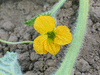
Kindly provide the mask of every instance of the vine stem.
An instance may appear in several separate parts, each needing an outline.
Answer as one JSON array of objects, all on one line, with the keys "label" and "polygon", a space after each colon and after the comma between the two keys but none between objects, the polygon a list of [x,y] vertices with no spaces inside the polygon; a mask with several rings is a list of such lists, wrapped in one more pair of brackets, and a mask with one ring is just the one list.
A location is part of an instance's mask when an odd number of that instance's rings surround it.
[{"label": "vine stem", "polygon": [[0,42],[6,43],[9,44],[18,44],[29,43],[33,43],[33,41],[28,41],[16,42],[11,42],[5,41],[1,39],[0,38]]},{"label": "vine stem", "polygon": [[75,32],[73,36],[73,39],[68,49],[68,51],[61,65],[61,66],[57,71],[55,75],[71,75],[73,67],[75,63],[77,57],[80,50],[81,46],[84,36],[84,35],[86,28],[86,22],[88,17],[89,5],[89,0],[79,0],[79,13],[77,22]]},{"label": "vine stem", "polygon": [[51,13],[51,16],[55,15],[55,14],[65,2],[67,0],[60,0],[53,8],[50,13]]}]

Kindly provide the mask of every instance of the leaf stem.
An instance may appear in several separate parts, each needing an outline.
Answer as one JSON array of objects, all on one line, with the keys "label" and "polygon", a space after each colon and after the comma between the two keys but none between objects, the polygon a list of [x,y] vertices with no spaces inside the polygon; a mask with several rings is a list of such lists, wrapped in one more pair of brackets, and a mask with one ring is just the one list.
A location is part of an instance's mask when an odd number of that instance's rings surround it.
[{"label": "leaf stem", "polygon": [[5,41],[1,39],[0,38],[0,42],[6,43],[9,44],[18,44],[29,43],[33,43],[33,41],[28,41],[16,42],[11,42]]},{"label": "leaf stem", "polygon": [[77,22],[75,31],[72,42],[71,43],[67,53],[65,57],[63,62],[62,62],[61,66],[57,71],[55,75],[71,75],[73,67],[75,63],[77,57],[80,50],[81,46],[84,36],[84,35],[86,28],[86,22],[88,17],[89,5],[89,0],[79,0],[79,10],[78,21]]},{"label": "leaf stem", "polygon": [[60,0],[53,8],[50,13],[51,13],[51,16],[54,16],[55,14],[60,8],[64,3],[66,0]]}]

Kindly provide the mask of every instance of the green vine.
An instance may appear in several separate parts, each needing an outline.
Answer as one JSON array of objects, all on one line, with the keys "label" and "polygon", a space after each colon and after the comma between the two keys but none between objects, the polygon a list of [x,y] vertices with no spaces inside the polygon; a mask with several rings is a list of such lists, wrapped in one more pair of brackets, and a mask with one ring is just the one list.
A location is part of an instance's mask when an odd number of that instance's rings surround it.
[{"label": "green vine", "polygon": [[89,5],[89,0],[79,0],[79,10],[78,21],[77,22],[75,31],[72,42],[71,43],[67,53],[65,57],[63,62],[62,62],[61,66],[57,71],[55,75],[71,75],[73,67],[75,63],[77,57],[82,43],[84,36],[84,35],[86,28],[86,22],[88,17]]},{"label": "green vine", "polygon": [[5,41],[1,39],[0,38],[0,42],[10,44],[20,44],[29,43],[33,43],[33,41],[28,41],[16,42],[11,42]]},{"label": "green vine", "polygon": [[60,0],[54,7],[52,11],[51,9],[51,16],[54,16],[55,14],[58,10],[65,2],[67,0]]}]

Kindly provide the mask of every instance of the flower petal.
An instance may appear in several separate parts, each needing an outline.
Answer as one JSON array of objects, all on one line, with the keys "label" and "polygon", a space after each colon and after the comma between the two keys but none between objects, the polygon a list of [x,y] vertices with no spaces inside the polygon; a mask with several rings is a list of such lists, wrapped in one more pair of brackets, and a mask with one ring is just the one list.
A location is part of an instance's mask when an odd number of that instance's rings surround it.
[{"label": "flower petal", "polygon": [[54,18],[53,18],[50,16],[46,16],[40,15],[40,16],[36,18],[34,25],[35,30],[36,30],[41,34],[43,34],[49,31],[52,31],[53,30],[55,26],[55,22]]},{"label": "flower petal", "polygon": [[70,28],[68,28],[65,26],[58,26],[55,31],[57,32],[56,36],[54,40],[54,44],[55,43],[59,45],[64,45],[69,44],[72,40],[72,35],[69,29]]},{"label": "flower petal", "polygon": [[51,54],[56,55],[59,51],[61,46],[56,44],[50,43],[49,44],[46,40],[45,42],[45,47],[44,45],[45,50]]},{"label": "flower petal", "polygon": [[46,39],[42,36],[44,35],[41,35],[37,37],[34,41],[33,46],[36,53],[41,54],[47,54],[47,52],[48,51],[44,50],[44,42]]}]

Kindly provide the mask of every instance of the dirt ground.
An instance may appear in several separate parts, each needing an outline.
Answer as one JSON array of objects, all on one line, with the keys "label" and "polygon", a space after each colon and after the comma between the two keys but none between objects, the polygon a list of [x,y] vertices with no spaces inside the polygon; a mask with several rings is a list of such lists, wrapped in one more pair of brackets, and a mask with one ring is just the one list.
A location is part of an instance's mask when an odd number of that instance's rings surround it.
[{"label": "dirt ground", "polygon": [[[0,0],[0,39],[13,42],[24,41],[28,41],[28,40],[32,41],[40,34],[36,32],[33,27],[30,27],[22,23],[37,15],[46,11],[49,11],[52,7],[58,0]],[[82,46],[78,57],[73,70],[73,74],[71,75],[100,75],[100,0],[90,0],[90,7],[89,16],[87,24],[87,29],[85,35],[84,41]],[[18,54],[18,60],[21,66],[21,69],[24,75],[49,75],[55,72],[59,67],[67,51],[64,49],[69,46],[68,45],[64,46],[63,47],[56,56],[53,56],[48,53],[49,54],[44,55],[40,55],[35,52],[33,47],[32,44],[10,45],[2,43],[0,43],[0,57],[1,57],[8,51],[12,52],[17,52]],[[73,2],[65,2],[65,3],[61,8],[56,15],[57,23],[57,25],[66,25],[69,29],[70,27],[71,32],[74,33],[73,31],[74,31],[76,23],[78,12],[78,1],[76,0],[71,1]]]}]

